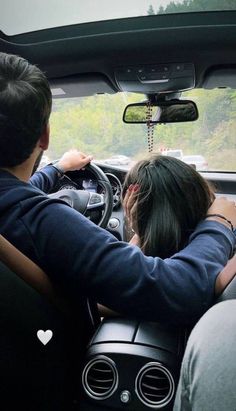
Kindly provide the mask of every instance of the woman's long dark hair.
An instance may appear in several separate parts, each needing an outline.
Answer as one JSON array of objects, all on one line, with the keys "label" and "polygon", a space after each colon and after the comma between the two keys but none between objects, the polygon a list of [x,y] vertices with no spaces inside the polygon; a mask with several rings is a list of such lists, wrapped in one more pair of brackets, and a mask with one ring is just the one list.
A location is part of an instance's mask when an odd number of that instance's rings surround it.
[{"label": "woman's long dark hair", "polygon": [[186,244],[190,235],[201,220],[205,218],[208,209],[214,199],[214,193],[202,176],[191,166],[173,157],[158,155],[156,154],[147,159],[139,161],[134,165],[127,175],[124,185],[123,196],[125,195],[126,191],[131,184],[138,184],[139,188],[137,196],[137,208],[135,222],[136,227],[140,240],[140,245],[142,250],[146,255],[153,256],[158,256],[164,259],[171,256],[183,248]]}]

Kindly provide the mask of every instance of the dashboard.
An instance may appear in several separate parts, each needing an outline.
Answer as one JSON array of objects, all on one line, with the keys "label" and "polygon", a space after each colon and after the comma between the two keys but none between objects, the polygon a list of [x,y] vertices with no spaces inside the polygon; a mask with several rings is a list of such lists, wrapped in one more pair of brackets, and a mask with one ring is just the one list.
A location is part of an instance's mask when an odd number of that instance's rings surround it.
[{"label": "dashboard", "polygon": [[[130,228],[126,223],[121,202],[122,198],[122,188],[127,172],[127,168],[111,166],[112,165],[98,164],[97,165],[104,171],[111,184],[113,195],[113,211],[110,219],[108,223],[107,229],[120,240],[125,241],[129,241],[132,235]],[[85,168],[84,170],[69,172],[60,180],[54,190],[54,192],[64,189],[86,190],[100,194],[103,194],[103,189],[95,177],[91,170]],[[231,200],[236,201],[236,173],[225,173],[205,172],[201,175],[214,187],[216,195],[224,196]],[[99,216],[95,216],[94,222],[96,223],[96,218],[99,219]]]},{"label": "dashboard", "polygon": [[[56,192],[64,189],[81,190],[86,190],[94,193],[103,194],[104,192],[103,188],[95,178],[94,174],[89,170],[85,169],[83,170],[69,172],[61,178],[54,190]],[[105,173],[109,180],[112,188],[113,196],[113,209],[118,208],[121,203],[122,188],[122,184],[119,178],[115,175],[107,172]]]}]

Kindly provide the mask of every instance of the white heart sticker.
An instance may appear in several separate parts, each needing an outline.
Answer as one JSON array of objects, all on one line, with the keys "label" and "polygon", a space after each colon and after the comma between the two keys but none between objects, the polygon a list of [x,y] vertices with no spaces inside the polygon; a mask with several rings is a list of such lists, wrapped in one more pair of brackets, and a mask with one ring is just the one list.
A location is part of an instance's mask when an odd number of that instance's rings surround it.
[{"label": "white heart sticker", "polygon": [[38,330],[37,332],[37,336],[40,341],[43,345],[46,345],[51,339],[53,335],[53,332],[50,330],[45,330],[47,331],[42,330]]}]

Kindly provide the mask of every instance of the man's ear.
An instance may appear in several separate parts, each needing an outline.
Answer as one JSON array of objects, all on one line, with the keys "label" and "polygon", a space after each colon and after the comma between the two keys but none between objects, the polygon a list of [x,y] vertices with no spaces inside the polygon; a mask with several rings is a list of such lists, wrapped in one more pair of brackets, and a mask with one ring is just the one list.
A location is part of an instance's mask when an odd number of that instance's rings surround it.
[{"label": "man's ear", "polygon": [[49,143],[50,127],[48,123],[45,127],[43,132],[39,140],[39,147],[43,150],[47,150],[48,148]]}]

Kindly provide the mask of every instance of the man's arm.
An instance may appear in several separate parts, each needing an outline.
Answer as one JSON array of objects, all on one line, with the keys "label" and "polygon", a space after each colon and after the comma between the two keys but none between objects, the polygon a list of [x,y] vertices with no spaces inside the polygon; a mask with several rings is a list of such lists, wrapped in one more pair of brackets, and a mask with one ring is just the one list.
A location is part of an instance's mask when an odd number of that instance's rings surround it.
[{"label": "man's arm", "polygon": [[[61,174],[56,167],[52,164],[44,167],[39,171],[35,172],[29,181],[30,184],[48,194],[55,186],[61,176]],[[88,156],[83,153],[76,150],[71,150],[66,152],[57,163],[57,166],[65,173],[69,171],[79,170],[84,167],[92,160],[92,156]]]},{"label": "man's arm", "polygon": [[193,323],[206,311],[213,302],[216,277],[226,264],[235,246],[235,236],[227,227],[219,222],[209,221],[202,222],[191,236],[189,245],[171,258],[165,260],[144,256],[139,248],[120,242],[106,231],[96,226],[74,210],[63,204],[54,202],[46,205],[45,210],[45,218],[40,217],[40,224],[37,224],[37,213],[31,219],[35,224],[30,229],[43,268],[54,280],[70,290],[71,294],[77,299],[81,295],[88,295],[100,303],[122,314],[155,321],[166,321],[170,323]]},{"label": "man's arm", "polygon": [[36,171],[30,179],[29,182],[30,184],[39,189],[45,193],[49,193],[55,186],[59,179],[59,176],[57,170],[52,165],[48,165],[44,167],[39,171]]}]

